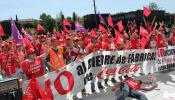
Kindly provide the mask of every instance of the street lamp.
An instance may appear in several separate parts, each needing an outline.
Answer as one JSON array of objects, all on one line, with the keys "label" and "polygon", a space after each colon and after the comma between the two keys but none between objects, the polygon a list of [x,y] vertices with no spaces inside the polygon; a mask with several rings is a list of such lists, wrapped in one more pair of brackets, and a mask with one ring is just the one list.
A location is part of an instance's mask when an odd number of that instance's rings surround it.
[{"label": "street lamp", "polygon": [[93,0],[94,11],[95,15],[94,14],[95,21],[95,25],[97,29],[97,22],[96,9],[96,5],[95,0]]}]

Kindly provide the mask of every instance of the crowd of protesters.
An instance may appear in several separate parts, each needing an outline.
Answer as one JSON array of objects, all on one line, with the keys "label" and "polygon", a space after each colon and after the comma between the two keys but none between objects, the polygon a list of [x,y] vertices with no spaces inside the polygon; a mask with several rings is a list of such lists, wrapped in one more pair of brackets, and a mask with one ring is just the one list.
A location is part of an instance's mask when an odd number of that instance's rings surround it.
[{"label": "crowd of protesters", "polygon": [[[54,28],[52,34],[40,35],[36,34],[37,29],[31,29],[27,33],[23,28],[21,34],[23,34],[23,42],[21,45],[17,42],[11,37],[5,41],[0,38],[0,70],[1,80],[8,78],[19,77],[21,84],[25,80],[27,80],[41,76],[49,72],[55,71],[58,72],[62,69],[66,67],[66,65],[71,63],[86,56],[87,55],[96,51],[118,51],[122,50],[143,49],[155,49],[163,47],[174,46],[175,44],[175,29],[171,28],[168,28],[165,22],[155,22],[155,16],[152,22],[153,23],[144,21],[145,23],[138,27],[135,20],[129,21],[122,31],[115,29],[115,27],[111,28],[111,29],[103,27],[102,25],[99,25],[99,29],[95,28],[91,30],[86,32],[82,32],[74,30],[65,30],[66,26],[61,32],[56,28]],[[128,92],[122,94],[128,96]],[[26,34],[30,35],[32,37],[27,37]],[[92,86],[92,90],[95,88]],[[145,100],[147,99],[142,99]]]},{"label": "crowd of protesters", "polygon": [[[20,77],[24,79],[29,79],[33,77],[38,77],[43,75],[47,72],[55,71],[59,71],[59,69],[64,68],[68,64],[76,60],[76,59],[80,59],[93,52],[101,50],[108,51],[130,50],[133,49],[148,49],[166,47],[169,45],[175,45],[175,29],[168,30],[167,25],[163,22],[154,22],[154,19],[153,22],[145,22],[141,27],[146,30],[148,34],[144,35],[140,33],[138,29],[135,21],[128,21],[128,23],[124,30],[120,32],[117,30],[113,33],[109,31],[110,30],[105,28],[101,29],[93,29],[87,33],[74,31],[67,32],[63,31],[58,31],[55,27],[52,34],[42,35],[37,35],[35,29],[31,29],[29,33],[33,36],[31,41],[24,39],[23,44],[19,44],[12,39],[14,38],[10,38],[4,41],[3,41],[1,37],[0,44],[0,71],[3,78]],[[164,36],[168,33],[168,37]]]}]

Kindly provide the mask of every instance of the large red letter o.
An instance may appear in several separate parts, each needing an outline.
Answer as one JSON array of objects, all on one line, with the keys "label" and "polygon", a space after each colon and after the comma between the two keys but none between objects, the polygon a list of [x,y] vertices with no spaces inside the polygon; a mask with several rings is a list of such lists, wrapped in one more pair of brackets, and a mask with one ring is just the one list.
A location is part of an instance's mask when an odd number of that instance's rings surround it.
[{"label": "large red letter o", "polygon": [[[73,75],[69,72],[68,71],[64,71],[60,73],[56,79],[54,83],[54,85],[56,89],[59,94],[64,95],[71,91],[73,89],[74,83],[74,79]],[[69,86],[67,90],[65,90],[62,86],[60,79],[60,78],[62,75],[66,77],[67,77]]]}]

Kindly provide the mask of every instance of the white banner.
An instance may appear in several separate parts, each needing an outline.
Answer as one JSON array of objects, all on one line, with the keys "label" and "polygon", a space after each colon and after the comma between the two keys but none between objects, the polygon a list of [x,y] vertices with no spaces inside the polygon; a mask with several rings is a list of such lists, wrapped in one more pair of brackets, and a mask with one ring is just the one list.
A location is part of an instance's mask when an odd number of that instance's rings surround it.
[{"label": "white banner", "polygon": [[162,71],[167,70],[171,68],[175,67],[175,47],[173,46],[171,46],[167,48],[159,48],[157,54],[158,54],[157,57],[157,61],[156,66],[158,67],[158,71]]},{"label": "white banner", "polygon": [[[151,72],[151,73],[159,70],[164,66],[171,63],[172,65],[172,60],[171,62],[167,61],[165,64],[165,59],[168,60],[171,58],[175,58],[173,54],[168,52],[174,52],[174,47],[171,47],[167,49],[166,48],[162,48],[158,50],[154,49],[134,50],[113,51],[100,51],[92,53],[81,59],[76,60],[76,61],[68,65],[64,69],[57,73],[54,72],[50,73],[38,78],[37,79],[43,90],[45,90],[45,81],[50,80],[51,82],[51,89],[55,100],[59,99],[62,100],[66,100],[68,94],[75,95],[83,89],[84,89],[87,83],[88,82],[93,81],[91,82],[98,81],[105,81],[103,80],[109,77],[127,73],[128,74],[133,74],[142,72],[147,74],[147,73]],[[164,55],[160,56],[160,51],[163,50],[168,53],[165,53]],[[25,83],[23,90],[25,91],[26,85]]]}]

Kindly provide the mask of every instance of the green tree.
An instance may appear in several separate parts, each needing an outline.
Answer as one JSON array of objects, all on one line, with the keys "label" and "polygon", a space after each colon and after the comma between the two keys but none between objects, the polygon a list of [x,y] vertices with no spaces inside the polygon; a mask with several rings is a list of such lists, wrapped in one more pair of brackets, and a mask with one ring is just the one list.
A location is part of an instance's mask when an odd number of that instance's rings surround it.
[{"label": "green tree", "polygon": [[157,3],[153,2],[149,3],[149,8],[152,10],[160,10],[160,8]]},{"label": "green tree", "polygon": [[59,18],[61,20],[63,20],[65,18],[63,13],[64,12],[60,11]]},{"label": "green tree", "polygon": [[51,32],[52,32],[54,27],[55,27],[56,22],[54,18],[51,17],[51,16],[44,13],[40,15],[41,23],[42,26],[44,26],[45,30]]},{"label": "green tree", "polygon": [[69,16],[65,19],[67,19],[67,21],[72,22],[72,18]]},{"label": "green tree", "polygon": [[38,27],[37,26],[37,24],[38,20],[34,20],[32,23],[34,28]]}]

